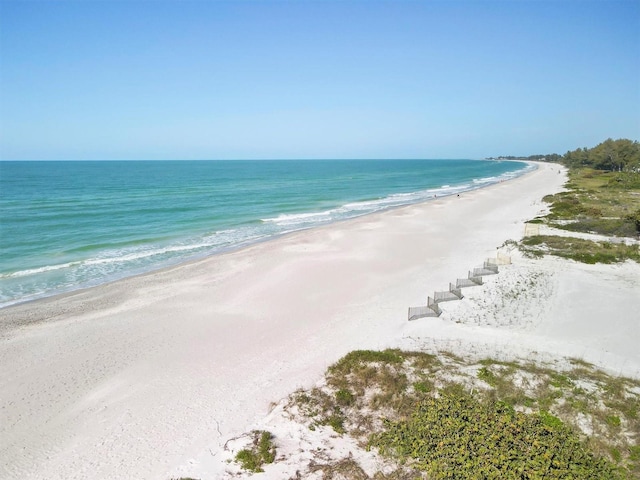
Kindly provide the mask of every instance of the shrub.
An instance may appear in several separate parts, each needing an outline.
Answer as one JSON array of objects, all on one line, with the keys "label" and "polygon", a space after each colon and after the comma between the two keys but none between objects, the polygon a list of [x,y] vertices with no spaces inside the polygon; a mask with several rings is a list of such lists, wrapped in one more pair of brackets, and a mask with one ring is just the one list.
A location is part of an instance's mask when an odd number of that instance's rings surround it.
[{"label": "shrub", "polygon": [[329,367],[329,373],[340,374],[346,375],[347,374],[366,363],[373,363],[378,362],[386,364],[393,364],[402,363],[403,359],[398,350],[390,349],[382,351],[360,350],[353,351],[349,353],[335,364]]},{"label": "shrub", "polygon": [[354,397],[352,393],[348,390],[344,389],[341,389],[336,392],[336,400],[338,404],[345,406],[351,405],[354,401]]},{"label": "shrub", "polygon": [[270,432],[266,431],[253,431],[253,446],[249,449],[243,449],[237,453],[235,459],[240,464],[243,469],[253,472],[263,472],[262,465],[266,463],[269,464],[274,462],[276,453],[276,448],[272,442],[272,436]]},{"label": "shrub", "polygon": [[431,391],[433,387],[429,383],[422,381],[420,382],[415,382],[413,385],[414,389],[416,392],[427,393]]},{"label": "shrub", "polygon": [[[313,420],[309,428],[313,430],[319,425],[331,426],[336,432],[353,436],[395,458],[397,467],[412,469],[408,477],[383,476],[379,471],[373,478],[435,478],[529,478],[617,479],[640,478],[640,447],[635,446],[640,430],[640,381],[622,377],[612,377],[584,360],[570,359],[572,368],[560,371],[533,362],[503,361],[488,359],[473,362],[445,351],[431,354],[393,350],[381,355],[366,351],[351,355],[348,361],[340,360],[341,373],[329,373],[325,387],[312,389],[308,394],[296,393],[294,399],[302,415]],[[435,460],[421,457],[421,444],[431,439],[442,450],[434,449]],[[339,402],[349,402],[350,394],[354,397],[347,413],[343,412]],[[582,430],[585,420],[591,426],[588,438]],[[424,405],[431,405],[432,413],[420,408]],[[390,364],[379,360],[388,355]],[[445,401],[443,408],[433,406]],[[544,471],[545,464],[552,473]],[[472,454],[464,453],[470,447]],[[345,478],[369,478],[352,476]]]},{"label": "shrub", "polygon": [[631,222],[632,222],[635,227],[637,233],[640,234],[640,209],[639,209],[634,212],[628,215],[627,215],[626,219]]},{"label": "shrub", "polygon": [[617,468],[609,460],[594,457],[576,435],[557,418],[547,413],[537,415],[518,412],[505,403],[477,399],[468,394],[459,391],[442,394],[439,398],[429,398],[419,403],[411,417],[397,422],[386,422],[386,430],[370,437],[370,445],[378,447],[382,454],[409,460],[413,467],[427,472],[431,479],[456,478],[483,478],[487,479],[516,478],[535,478],[558,479],[571,478],[618,479],[623,478]]},{"label": "shrub", "polygon": [[484,381],[488,384],[492,386],[496,386],[496,377],[486,366],[482,366],[479,370],[477,375],[479,379]]}]

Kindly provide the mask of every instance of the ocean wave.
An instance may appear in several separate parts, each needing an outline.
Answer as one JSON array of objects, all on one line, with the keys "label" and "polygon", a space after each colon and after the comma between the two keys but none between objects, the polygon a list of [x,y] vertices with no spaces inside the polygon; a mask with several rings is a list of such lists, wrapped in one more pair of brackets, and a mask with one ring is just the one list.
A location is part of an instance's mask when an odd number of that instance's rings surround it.
[{"label": "ocean wave", "polygon": [[183,240],[179,243],[163,245],[142,245],[104,250],[97,256],[79,260],[0,274],[0,279],[20,278],[71,269],[78,270],[99,266],[107,267],[111,265],[134,265],[161,257],[175,257],[179,260],[199,252],[215,252],[222,249],[245,245],[252,242],[300,229],[375,212],[394,207],[406,205],[463,192],[515,177],[533,168],[528,165],[526,169],[505,173],[501,175],[473,179],[471,183],[455,185],[444,184],[440,187],[417,191],[396,193],[380,198],[347,203],[339,207],[316,212],[308,212],[281,214],[275,217],[261,219],[262,226],[269,223],[275,227],[269,230],[260,226],[223,230],[199,237]]},{"label": "ocean wave", "polygon": [[[307,210],[298,212],[278,212],[276,208],[265,210],[262,220],[245,213],[236,225],[220,222],[220,230],[212,232],[187,233],[187,237],[169,239],[165,236],[135,242],[99,241],[94,236],[94,242],[72,250],[63,244],[58,251],[64,251],[64,258],[59,255],[32,259],[30,264],[22,264],[25,268],[14,272],[6,267],[0,275],[0,307],[45,296],[95,285],[241,247],[263,240],[288,233],[406,205],[422,202],[471,190],[521,175],[537,167],[529,165],[523,168],[500,175],[473,178],[457,184],[453,177],[441,178],[442,186],[431,186],[422,190],[394,192],[379,198],[369,198],[330,205],[338,199],[328,196],[325,209],[312,210],[311,201],[307,202]],[[359,197],[375,195],[370,189],[358,192]],[[20,268],[21,264],[16,261],[11,267]],[[411,185],[411,178],[405,185]],[[223,216],[232,214],[224,212]]]},{"label": "ocean wave", "polygon": [[442,197],[461,193],[517,177],[530,170],[530,166],[517,171],[504,173],[498,176],[492,176],[473,179],[470,183],[464,183],[455,185],[445,184],[440,187],[410,192],[395,193],[381,198],[347,203],[339,207],[316,212],[308,212],[281,214],[275,217],[263,218],[261,222],[275,225],[279,227],[288,227],[289,231],[329,223],[333,221],[350,218],[380,211],[385,209],[417,203],[430,200],[436,197]]},{"label": "ocean wave", "polygon": [[272,218],[261,219],[262,222],[267,223],[273,223],[279,225],[290,225],[300,223],[314,222],[320,220],[325,221],[331,219],[331,215],[337,211],[336,209],[332,209],[327,211],[293,214],[282,214]]},{"label": "ocean wave", "polygon": [[493,176],[491,177],[486,177],[472,180],[473,184],[478,185],[482,185],[490,183],[494,183],[500,181],[500,177],[497,177]]},{"label": "ocean wave", "polygon": [[99,253],[95,256],[80,260],[28,269],[7,273],[0,274],[0,279],[7,279],[40,275],[44,273],[66,270],[81,270],[96,266],[125,265],[131,265],[162,256],[170,257],[180,253],[177,257],[181,259],[186,255],[212,249],[227,247],[256,240],[266,236],[249,229],[242,231],[238,229],[232,229],[215,232],[203,237],[184,240],[177,244],[161,245],[150,245],[107,250]]},{"label": "ocean wave", "polygon": [[77,261],[60,264],[50,265],[13,272],[10,273],[0,274],[0,279],[8,278],[12,278],[23,277],[31,275],[36,275],[72,267],[79,265],[83,262]]}]

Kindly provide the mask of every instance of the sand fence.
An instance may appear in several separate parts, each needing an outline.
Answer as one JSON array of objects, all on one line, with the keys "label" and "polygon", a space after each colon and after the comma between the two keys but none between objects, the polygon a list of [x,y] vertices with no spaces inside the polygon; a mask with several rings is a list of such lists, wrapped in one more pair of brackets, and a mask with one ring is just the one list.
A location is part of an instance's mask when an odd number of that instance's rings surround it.
[{"label": "sand fence", "polygon": [[408,320],[410,321],[427,317],[439,317],[442,311],[438,303],[463,299],[462,288],[477,286],[483,284],[483,276],[490,275],[494,275],[499,273],[499,265],[506,265],[511,263],[511,257],[500,252],[495,259],[487,259],[481,267],[477,267],[468,272],[467,278],[457,279],[455,285],[449,282],[449,287],[447,291],[435,291],[433,297],[427,297],[427,305],[408,308]]}]

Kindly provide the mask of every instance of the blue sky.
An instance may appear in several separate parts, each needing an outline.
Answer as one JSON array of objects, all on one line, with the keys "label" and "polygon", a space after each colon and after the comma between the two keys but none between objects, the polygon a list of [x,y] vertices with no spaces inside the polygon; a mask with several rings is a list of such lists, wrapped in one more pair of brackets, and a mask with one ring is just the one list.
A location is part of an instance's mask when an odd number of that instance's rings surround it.
[{"label": "blue sky", "polygon": [[522,155],[557,152],[595,145],[609,137],[640,140],[640,2],[636,0],[476,1],[158,1],[63,1],[0,0],[0,159],[225,159],[248,158],[482,158],[501,154]]}]

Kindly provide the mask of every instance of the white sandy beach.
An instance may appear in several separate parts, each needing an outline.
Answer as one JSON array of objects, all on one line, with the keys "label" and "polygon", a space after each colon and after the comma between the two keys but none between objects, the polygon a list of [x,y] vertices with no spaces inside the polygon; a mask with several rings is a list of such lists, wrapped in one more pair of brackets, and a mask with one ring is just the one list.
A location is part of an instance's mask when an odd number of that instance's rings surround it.
[{"label": "white sandy beach", "polygon": [[[639,329],[640,271],[638,264],[584,266],[559,260],[532,261],[520,258],[483,286],[465,290],[465,300],[444,305],[442,317],[407,322],[407,307],[424,304],[434,290],[442,290],[495,253],[505,240],[522,238],[525,221],[544,211],[543,196],[560,190],[566,179],[556,165],[540,164],[537,170],[525,176],[456,197],[448,197],[293,234],[227,254],[60,297],[0,310],[0,479],[166,479],[179,474],[215,478],[219,475],[203,458],[215,458],[227,440],[261,423],[272,405],[299,387],[309,387],[320,379],[326,367],[351,350],[365,348],[455,348],[484,353],[580,357],[617,373],[640,377]],[[537,284],[521,301],[497,307],[496,295],[533,271]]]}]

